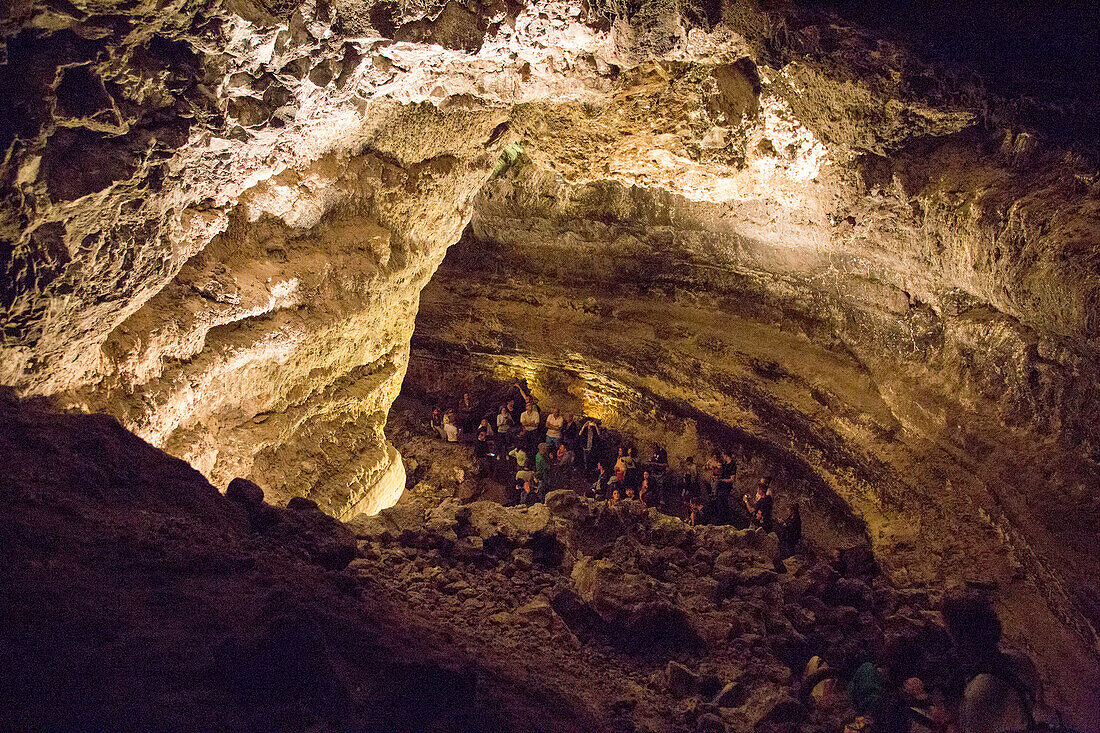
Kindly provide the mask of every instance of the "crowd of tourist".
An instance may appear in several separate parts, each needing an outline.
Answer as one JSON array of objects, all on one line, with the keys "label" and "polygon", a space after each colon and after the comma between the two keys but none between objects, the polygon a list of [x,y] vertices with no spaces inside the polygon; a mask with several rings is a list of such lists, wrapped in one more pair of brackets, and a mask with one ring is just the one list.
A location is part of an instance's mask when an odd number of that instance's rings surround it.
[{"label": "crowd of tourist", "polygon": [[[430,427],[443,441],[472,441],[484,472],[506,487],[507,503],[531,505],[541,501],[551,490],[570,489],[612,505],[631,500],[683,518],[692,526],[707,523],[755,526],[778,535],[780,551],[776,562],[795,554],[802,535],[800,504],[791,500],[782,519],[776,519],[772,476],[760,476],[755,491],[734,499],[738,466],[732,450],[722,450],[699,470],[692,455],[681,458],[678,470],[671,469],[666,448],[656,444],[645,461],[639,458],[637,447],[593,417],[578,417],[555,406],[544,410],[520,382],[515,382],[505,398],[479,411],[467,391],[452,410],[433,410]],[[1039,702],[1039,687],[1034,668],[1026,658],[1000,651],[1000,622],[987,601],[970,596],[945,599],[943,613],[966,683],[957,693],[960,702],[950,714],[944,708],[940,689],[932,696],[912,671],[921,651],[893,639],[878,657],[843,675],[813,656],[802,675],[802,688],[805,695],[842,694],[860,715],[854,730],[908,733],[923,731],[974,733],[1067,729],[1037,725],[1034,711]],[[836,552],[831,565],[839,576],[853,577],[873,572],[874,560],[870,554]]]},{"label": "crowd of tourist", "polygon": [[639,458],[637,447],[616,432],[605,428],[599,419],[574,415],[555,406],[543,408],[521,382],[514,382],[502,399],[477,403],[465,391],[454,409],[434,409],[429,425],[446,442],[472,441],[483,472],[506,487],[506,503],[534,505],[555,489],[570,489],[613,505],[633,500],[683,518],[693,526],[701,523],[728,524],[740,527],[757,526],[776,534],[786,555],[793,553],[801,537],[801,519],[799,503],[793,501],[782,520],[775,520],[771,476],[762,476],[754,494],[744,494],[739,501],[733,499],[738,467],[732,451],[725,449],[698,470],[694,456],[683,457],[677,469],[671,468],[666,448],[655,444],[645,461]]}]

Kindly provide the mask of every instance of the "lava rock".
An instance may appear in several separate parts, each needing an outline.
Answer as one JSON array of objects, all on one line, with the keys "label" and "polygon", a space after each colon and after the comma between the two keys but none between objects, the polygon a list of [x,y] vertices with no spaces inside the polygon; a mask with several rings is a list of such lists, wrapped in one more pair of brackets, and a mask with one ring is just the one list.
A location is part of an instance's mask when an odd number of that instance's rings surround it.
[{"label": "lava rock", "polygon": [[718,706],[724,708],[736,708],[744,705],[748,697],[749,691],[748,687],[743,680],[739,679],[728,683],[717,693],[713,699],[713,703]]},{"label": "lava rock", "polygon": [[836,606],[848,606],[862,610],[871,608],[874,604],[874,593],[870,586],[860,580],[849,578],[839,578],[825,594],[826,603]]},{"label": "lava rock", "polygon": [[806,715],[805,707],[797,700],[788,696],[784,696],[774,703],[755,725],[760,726],[769,724],[777,725],[800,722]]},{"label": "lava rock", "polygon": [[314,501],[305,497],[296,496],[290,499],[285,507],[289,510],[301,512],[310,511],[320,511],[318,504]]},{"label": "lava rock", "polygon": [[680,697],[686,697],[695,693],[698,678],[696,674],[685,666],[675,661],[671,661],[666,665],[665,676],[665,682],[669,690],[674,694]]},{"label": "lava rock", "polygon": [[698,718],[696,725],[696,730],[699,733],[725,733],[728,729],[724,720],[718,715],[714,713],[705,713]]},{"label": "lava rock", "polygon": [[263,489],[256,484],[246,479],[240,478],[236,478],[231,481],[226,490],[225,498],[245,506],[255,506],[263,503],[264,495]]}]

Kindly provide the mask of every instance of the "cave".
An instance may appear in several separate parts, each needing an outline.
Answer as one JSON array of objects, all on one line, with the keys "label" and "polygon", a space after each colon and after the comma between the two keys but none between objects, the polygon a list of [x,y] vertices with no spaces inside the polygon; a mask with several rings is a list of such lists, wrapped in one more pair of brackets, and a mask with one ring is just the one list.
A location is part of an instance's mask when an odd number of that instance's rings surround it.
[{"label": "cave", "polygon": [[[349,0],[187,2],[28,0],[4,6],[0,28],[0,453],[5,459],[0,534],[0,729],[117,729],[790,731],[895,730],[843,690],[863,662],[900,658],[943,716],[961,710],[974,669],[947,628],[945,598],[981,598],[1000,618],[1003,648],[1031,660],[1026,686],[1038,717],[1070,730],[1100,730],[1100,74],[1100,10],[1082,5],[928,2],[441,0],[418,4]],[[593,418],[618,443],[669,454],[657,502],[587,496],[588,472],[516,506],[503,444],[486,457],[475,440],[448,443],[428,425],[433,406],[452,407],[464,391],[477,403],[464,434],[523,392],[583,419]],[[796,550],[781,553],[778,533],[745,522],[691,521],[688,488],[666,501],[665,488],[724,450],[736,455],[733,500],[771,478],[778,507],[803,506],[806,531]],[[806,671],[824,660],[831,686]]]}]

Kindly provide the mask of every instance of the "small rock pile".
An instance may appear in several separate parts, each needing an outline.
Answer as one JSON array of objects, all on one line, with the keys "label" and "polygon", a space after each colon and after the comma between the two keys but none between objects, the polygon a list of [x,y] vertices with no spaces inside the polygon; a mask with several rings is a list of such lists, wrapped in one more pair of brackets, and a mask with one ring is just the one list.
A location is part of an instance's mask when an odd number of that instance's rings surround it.
[{"label": "small rock pile", "polygon": [[351,523],[363,555],[348,566],[365,584],[383,586],[394,601],[419,616],[418,621],[440,628],[482,665],[499,665],[517,679],[531,678],[616,728],[640,730],[831,730],[856,717],[843,699],[823,700],[800,690],[804,665],[815,654],[842,673],[873,657],[891,634],[918,637],[930,652],[946,649],[946,637],[926,595],[892,589],[881,576],[843,577],[827,562],[806,553],[776,565],[776,537],[755,529],[740,531],[726,526],[691,526],[630,501],[614,507],[559,490],[532,507],[506,507],[486,500],[464,505],[450,498],[431,508],[413,493],[375,517],[361,516]]}]

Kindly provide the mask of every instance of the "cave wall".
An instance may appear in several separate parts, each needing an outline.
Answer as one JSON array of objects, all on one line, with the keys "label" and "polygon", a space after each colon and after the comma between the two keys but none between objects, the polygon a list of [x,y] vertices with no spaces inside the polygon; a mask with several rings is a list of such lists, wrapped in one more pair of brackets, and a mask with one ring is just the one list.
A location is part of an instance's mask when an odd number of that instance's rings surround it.
[{"label": "cave wall", "polygon": [[[1046,670],[1057,677],[1059,660],[1077,654],[1076,675],[1094,667],[1089,649],[1095,649],[1097,565],[1091,548],[1099,515],[1090,485],[1097,480],[1093,432],[1095,364],[1087,348],[1067,348],[1057,362],[1040,355],[1065,339],[1033,329],[962,289],[970,284],[928,266],[928,240],[879,237],[870,253],[852,247],[854,225],[847,221],[831,223],[815,248],[758,234],[779,222],[758,222],[757,238],[747,234],[742,202],[717,204],[617,182],[572,183],[523,155],[478,194],[472,223],[422,294],[408,378],[426,383],[442,370],[484,370],[503,378],[524,377],[549,404],[562,401],[646,438],[645,422],[666,419],[646,406],[654,394],[668,405],[685,404],[784,451],[784,459],[807,466],[863,517],[878,557],[896,583],[936,587],[964,583],[993,584],[1003,598],[1031,599],[1001,610],[1012,633],[1027,637],[1035,620],[1021,609],[1041,604],[1064,625],[1061,639],[1049,643]],[[919,194],[909,204],[905,226],[937,233],[936,224],[911,221],[923,205]],[[885,226],[889,208],[874,211],[876,226]],[[695,452],[685,434],[682,451]]]},{"label": "cave wall", "polygon": [[[862,514],[896,581],[936,584],[980,574],[1039,599],[1094,652],[1100,571],[1092,560],[1098,514],[1100,271],[1100,186],[1092,140],[1067,133],[1091,108],[1071,107],[1052,84],[1024,99],[999,96],[970,69],[926,60],[904,45],[807,4],[734,2],[361,3],[354,0],[96,3],[23,0],[5,5],[0,18],[0,380],[24,397],[44,397],[63,407],[110,412],[138,435],[192,462],[219,487],[236,475],[255,478],[275,502],[305,494],[339,517],[393,502],[404,482],[400,459],[383,435],[386,412],[404,377],[415,320],[418,349],[443,354],[458,347],[535,370],[564,365],[597,385],[590,397],[636,388],[684,403],[792,452]],[[433,273],[472,217],[470,234],[436,278]],[[1079,661],[1070,642],[1057,636],[1049,654]],[[1029,618],[1023,605],[1003,609],[1019,628]]]},{"label": "cave wall", "polygon": [[[832,15],[793,4],[529,4],[188,3],[19,3],[5,8],[0,182],[4,312],[0,378],[26,396],[47,396],[64,406],[111,412],[141,436],[190,460],[219,485],[238,474],[261,479],[277,500],[304,493],[338,516],[391,502],[403,481],[399,460],[381,429],[404,372],[420,291],[474,212],[474,254],[429,289],[421,319],[424,339],[579,362],[589,358],[627,384],[638,380],[778,441],[794,441],[871,518],[930,504],[939,515],[1023,538],[1041,568],[1076,560],[1096,530],[1097,357],[1100,190],[1089,150],[1023,125],[1017,100],[998,98],[967,70],[928,61]],[[953,574],[964,544],[946,523],[943,558],[913,571],[930,580]],[[1051,596],[1088,636],[1087,622],[1070,610],[1097,606],[1084,588],[1052,584]],[[883,542],[904,547],[919,530],[893,522]]]},{"label": "cave wall", "polygon": [[[497,161],[509,105],[522,96],[582,97],[604,83],[594,70],[557,75],[531,38],[561,33],[527,11],[527,24],[473,56],[499,7],[436,18],[439,8],[409,9],[323,2],[281,7],[249,3],[76,7],[28,3],[5,9],[3,138],[4,337],[0,350],[0,376],[24,396],[49,396],[63,406],[110,412],[143,437],[191,461],[220,486],[236,475],[262,478],[276,500],[307,494],[338,516],[394,502],[404,482],[399,458],[381,431],[404,372],[418,292],[468,220],[472,198]],[[531,46],[527,62],[513,60],[518,46]]]}]

